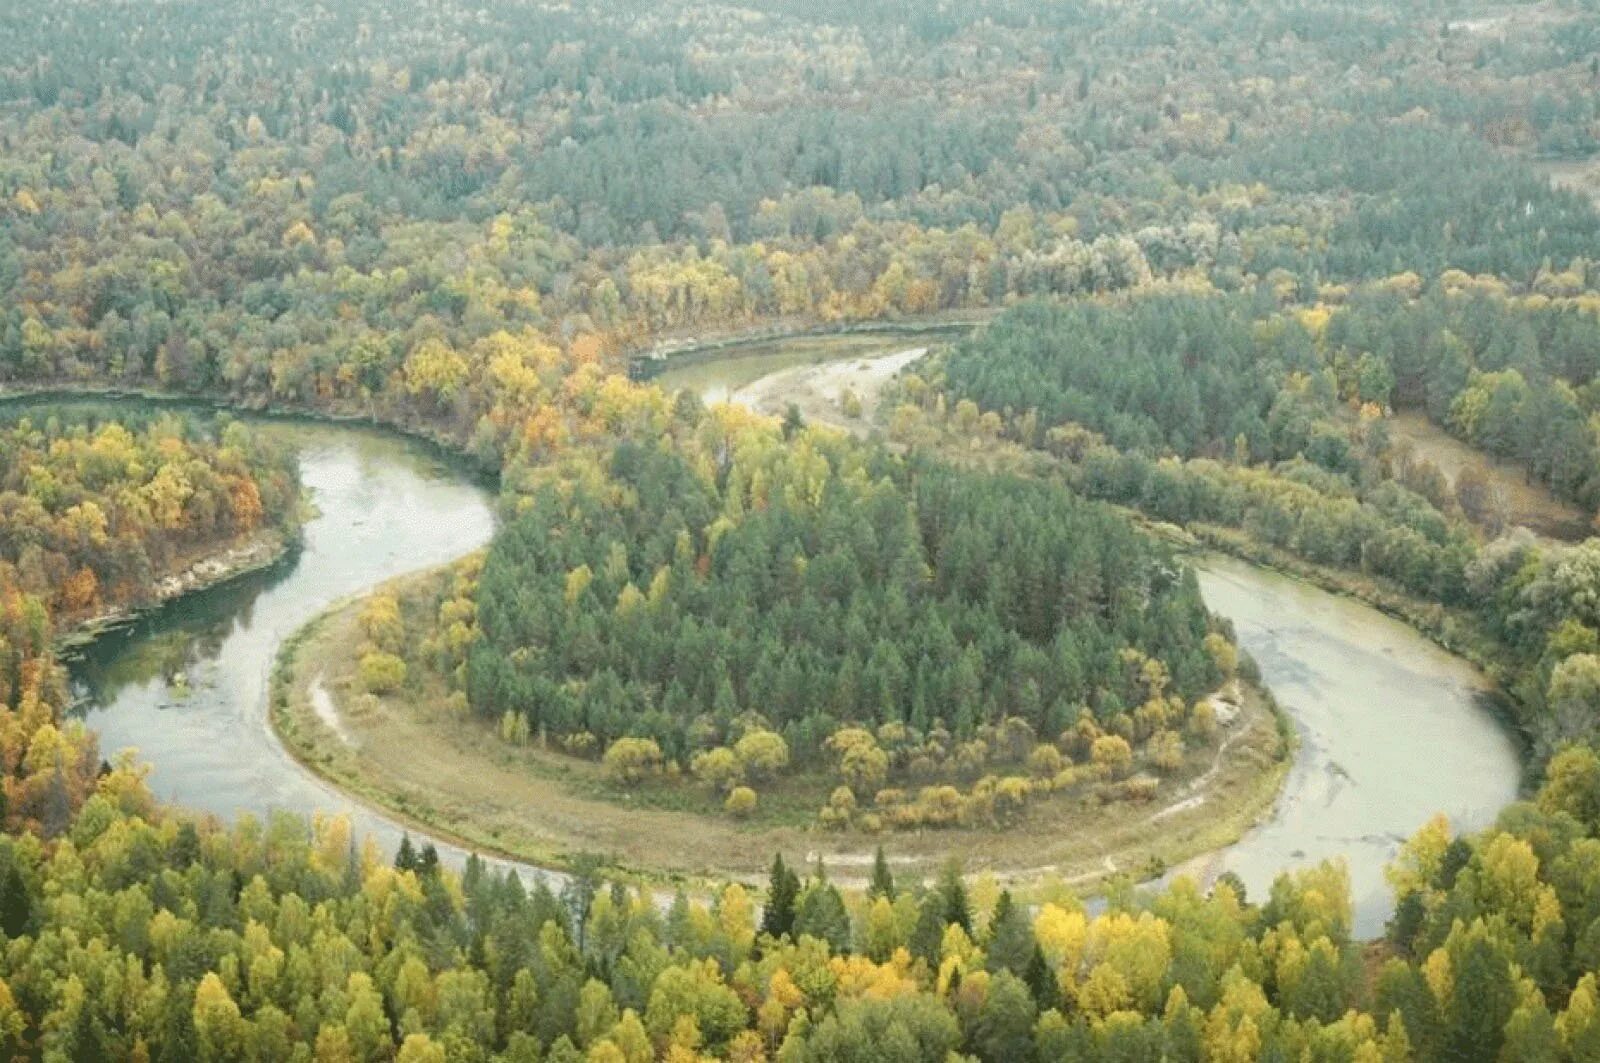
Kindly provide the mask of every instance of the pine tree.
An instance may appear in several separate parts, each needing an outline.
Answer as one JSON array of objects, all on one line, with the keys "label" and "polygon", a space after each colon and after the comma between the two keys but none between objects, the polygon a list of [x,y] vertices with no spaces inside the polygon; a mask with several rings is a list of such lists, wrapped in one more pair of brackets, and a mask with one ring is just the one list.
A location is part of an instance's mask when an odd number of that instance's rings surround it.
[{"label": "pine tree", "polygon": [[851,949],[851,924],[849,914],[837,889],[823,879],[818,879],[806,890],[797,907],[793,925],[794,937],[808,936],[827,942],[834,954],[845,954]]},{"label": "pine tree", "polygon": [[937,890],[943,904],[943,921],[945,925],[954,924],[959,926],[971,936],[972,924],[970,906],[959,862],[952,860],[944,866]]},{"label": "pine tree", "polygon": [[12,864],[0,879],[0,928],[7,938],[16,938],[26,933],[32,919],[32,903],[26,884],[16,866]]},{"label": "pine tree", "polygon": [[198,832],[193,822],[185,821],[179,827],[170,852],[170,859],[172,866],[180,870],[186,870],[201,856],[201,847]]},{"label": "pine tree", "polygon": [[798,878],[784,863],[781,853],[775,856],[769,877],[769,886],[760,931],[775,938],[784,936],[792,931],[795,919],[795,907],[800,885]]},{"label": "pine tree", "polygon": [[990,921],[986,945],[987,969],[992,972],[1007,970],[1020,976],[1024,974],[1036,948],[1036,943],[1026,913],[1016,906],[1008,890],[1000,894]]},{"label": "pine tree", "polygon": [[876,850],[872,874],[868,889],[868,898],[882,897],[892,902],[896,897],[896,886],[881,843]]},{"label": "pine tree", "polygon": [[937,892],[930,892],[922,898],[917,919],[909,943],[909,950],[914,958],[922,960],[931,968],[936,969],[940,961],[945,924],[944,917],[945,906],[943,897]]},{"label": "pine tree", "polygon": [[403,834],[401,842],[398,848],[394,862],[394,867],[400,871],[415,871],[417,867],[417,859],[413,844],[408,832]]}]

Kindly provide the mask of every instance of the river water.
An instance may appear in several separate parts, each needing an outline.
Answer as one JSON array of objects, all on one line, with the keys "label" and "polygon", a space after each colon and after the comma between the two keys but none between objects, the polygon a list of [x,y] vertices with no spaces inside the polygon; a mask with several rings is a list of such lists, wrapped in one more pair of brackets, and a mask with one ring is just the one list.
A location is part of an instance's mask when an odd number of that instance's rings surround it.
[{"label": "river water", "polygon": [[[292,439],[317,515],[305,526],[304,547],[277,567],[183,599],[91,645],[72,666],[73,683],[107,754],[131,746],[152,766],[151,787],[160,798],[231,820],[242,814],[343,812],[357,831],[392,849],[401,831],[390,818],[348,798],[294,761],[275,738],[267,719],[267,677],[281,642],[332,603],[394,577],[455,559],[487,543],[494,526],[491,494],[460,468],[395,435],[353,427],[259,420],[260,427]],[[1213,557],[1199,565],[1207,605],[1229,619],[1300,734],[1300,750],[1272,815],[1237,844],[1182,868],[1207,880],[1229,869],[1260,899],[1278,870],[1341,857],[1349,866],[1358,935],[1377,935],[1392,906],[1381,873],[1401,840],[1441,810],[1463,831],[1485,826],[1517,793],[1521,765],[1515,744],[1491,711],[1487,685],[1476,671],[1409,628],[1366,607],[1255,566]],[[747,359],[735,359],[723,387],[740,388],[763,376]],[[695,366],[695,385],[709,390],[719,383],[710,365]],[[769,354],[776,368],[792,367],[797,358],[780,350]],[[441,857],[458,864],[465,852],[440,842]],[[852,347],[850,362],[858,365],[865,352]]]},{"label": "river water", "polygon": [[[1208,883],[1225,870],[1239,875],[1252,899],[1262,899],[1279,871],[1341,858],[1348,868],[1357,936],[1378,936],[1393,907],[1382,873],[1402,841],[1440,811],[1461,831],[1485,828],[1518,793],[1522,767],[1517,745],[1494,711],[1495,696],[1485,676],[1409,627],[1362,604],[1258,566],[1212,555],[1196,564],[1207,608],[1233,622],[1239,643],[1259,664],[1264,682],[1294,723],[1301,745],[1271,816],[1233,846],[1174,869]],[[758,352],[729,360],[729,377],[718,378],[714,362],[659,376],[661,386],[693,388],[739,401],[762,390],[753,382],[791,372],[796,359],[770,344]],[[848,362],[857,366],[864,357],[895,358],[899,348],[889,339],[872,356],[854,349]]]},{"label": "river water", "polygon": [[[234,821],[243,812],[263,818],[273,812],[346,814],[357,836],[369,835],[390,851],[402,833],[389,818],[350,799],[299,765],[277,740],[267,720],[267,678],[283,640],[333,603],[397,576],[457,559],[487,543],[495,526],[491,492],[457,465],[441,460],[426,446],[377,430],[295,421],[256,420],[256,428],[291,440],[316,513],[305,525],[303,547],[272,568],[175,601],[134,624],[97,640],[70,663],[75,694],[106,755],[131,747],[151,769],[149,784],[158,798]],[[454,865],[465,859],[465,852],[441,843],[441,856]]]},{"label": "river water", "polygon": [[1480,672],[1407,626],[1352,599],[1331,595],[1307,583],[1230,558],[1211,556],[1198,565],[1201,590],[1210,611],[1232,620],[1240,646],[1258,662],[1264,682],[1294,723],[1301,744],[1271,817],[1232,847],[1181,868],[1207,881],[1225,870],[1239,874],[1252,898],[1261,899],[1280,870],[1341,858],[1348,864],[1358,937],[1378,936],[1393,907],[1382,873],[1401,842],[1436,813],[1444,812],[1459,831],[1485,827],[1517,796],[1522,768],[1517,745],[1494,711],[1496,695]]}]

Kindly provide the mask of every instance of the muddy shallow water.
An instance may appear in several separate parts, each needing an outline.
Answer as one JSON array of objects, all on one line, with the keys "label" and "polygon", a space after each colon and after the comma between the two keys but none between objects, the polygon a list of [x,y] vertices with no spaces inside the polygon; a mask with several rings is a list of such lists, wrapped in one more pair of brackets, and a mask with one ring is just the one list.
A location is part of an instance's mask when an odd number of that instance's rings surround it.
[{"label": "muddy shallow water", "polygon": [[1381,872],[1402,841],[1436,813],[1444,812],[1461,831],[1485,827],[1517,796],[1522,768],[1517,745],[1495,712],[1495,695],[1484,677],[1469,663],[1443,650],[1411,628],[1360,603],[1260,567],[1225,557],[1207,557],[1197,567],[1207,607],[1233,621],[1240,645],[1258,662],[1264,682],[1296,725],[1300,746],[1271,818],[1226,850],[1191,862],[1182,869],[1207,879],[1227,870],[1241,876],[1251,897],[1262,898],[1278,871],[1331,858],[1343,858],[1349,869],[1358,936],[1376,936],[1393,905]]}]

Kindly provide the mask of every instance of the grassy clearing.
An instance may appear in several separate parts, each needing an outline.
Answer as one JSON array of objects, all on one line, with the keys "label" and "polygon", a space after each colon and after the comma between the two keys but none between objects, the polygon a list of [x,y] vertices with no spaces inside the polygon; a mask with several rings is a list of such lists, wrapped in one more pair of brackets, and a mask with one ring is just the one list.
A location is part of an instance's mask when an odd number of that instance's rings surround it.
[{"label": "grassy clearing", "polygon": [[[450,707],[442,681],[417,670],[398,693],[378,700],[362,693],[355,679],[360,601],[339,603],[286,643],[274,679],[272,719],[286,745],[304,764],[331,781],[417,827],[479,849],[555,867],[579,853],[601,853],[615,870],[655,881],[760,880],[774,851],[825,860],[833,878],[848,887],[865,881],[874,847],[881,843],[900,872],[928,877],[953,853],[970,869],[1024,888],[1065,883],[1082,890],[1115,873],[1145,878],[1193,856],[1232,843],[1270,810],[1288,766],[1289,744],[1268,700],[1252,690],[1241,715],[1218,748],[1192,750],[1186,767],[1148,803],[1102,803],[1081,794],[1058,794],[1036,799],[1018,824],[1005,830],[967,829],[905,833],[823,832],[814,822],[833,782],[801,775],[761,789],[761,809],[746,823],[727,818],[710,792],[688,781],[625,787],[611,781],[597,763],[529,746],[509,746],[488,723]],[[408,628],[417,629],[448,572],[443,570],[403,579],[382,589],[399,595]],[[327,716],[337,713],[337,732]]]},{"label": "grassy clearing", "polygon": [[1590,520],[1581,509],[1556,497],[1543,485],[1533,480],[1519,464],[1494,458],[1453,437],[1418,412],[1404,412],[1385,421],[1393,441],[1409,445],[1415,457],[1429,461],[1453,484],[1462,470],[1470,466],[1481,469],[1504,498],[1508,525],[1523,526],[1544,537],[1563,542],[1579,541],[1589,534]]}]

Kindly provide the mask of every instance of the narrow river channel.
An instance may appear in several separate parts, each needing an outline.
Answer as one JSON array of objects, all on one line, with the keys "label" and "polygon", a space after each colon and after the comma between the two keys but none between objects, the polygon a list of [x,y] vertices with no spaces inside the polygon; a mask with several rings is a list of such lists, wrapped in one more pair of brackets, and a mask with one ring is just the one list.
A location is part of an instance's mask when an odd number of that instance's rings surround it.
[{"label": "narrow river channel", "polygon": [[[494,526],[491,492],[454,464],[441,461],[426,447],[386,432],[316,423],[256,419],[256,429],[280,434],[297,449],[301,479],[317,512],[305,525],[303,547],[275,567],[175,601],[136,623],[98,639],[70,664],[74,692],[106,755],[131,747],[151,768],[149,783],[158,798],[233,821],[240,815],[339,813],[349,816],[357,837],[371,836],[388,851],[397,845],[402,831],[390,818],[347,797],[296,763],[273,734],[266,715],[269,672],[283,641],[333,602],[397,576],[454,560],[488,543]],[[465,851],[440,842],[441,856],[453,865],[465,861]]]}]

